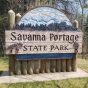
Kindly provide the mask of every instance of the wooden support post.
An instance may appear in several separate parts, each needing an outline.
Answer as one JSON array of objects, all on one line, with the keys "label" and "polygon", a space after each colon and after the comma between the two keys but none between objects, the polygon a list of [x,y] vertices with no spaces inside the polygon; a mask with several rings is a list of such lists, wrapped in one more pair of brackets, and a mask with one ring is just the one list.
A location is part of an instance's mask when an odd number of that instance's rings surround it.
[{"label": "wooden support post", "polygon": [[17,23],[21,17],[20,13],[17,13],[15,19],[16,24]]},{"label": "wooden support post", "polygon": [[23,75],[27,75],[27,61],[22,61],[22,73]]},{"label": "wooden support post", "polygon": [[55,73],[56,71],[56,60],[50,60],[50,66],[51,72]]},{"label": "wooden support post", "polygon": [[14,63],[15,57],[14,55],[9,55],[9,74],[10,76],[14,75],[15,71]]},{"label": "wooden support post", "polygon": [[67,59],[66,62],[66,66],[67,72],[71,72],[71,60],[73,59]]},{"label": "wooden support post", "polygon": [[[77,70],[76,63],[76,53],[74,53],[74,55],[72,59],[72,64],[71,62],[72,66],[72,71],[76,72],[75,71]],[[77,28],[78,28],[78,22],[79,21],[75,20],[73,25]]]},{"label": "wooden support post", "polygon": [[[34,73],[37,74],[40,72],[40,60],[35,60],[34,63],[31,64],[34,64]],[[40,0],[35,0],[35,6],[41,6],[40,5]],[[31,7],[31,8],[34,7],[32,4]]]},{"label": "wooden support post", "polygon": [[76,20],[74,20],[73,24],[77,29],[79,25],[78,26],[78,21]]},{"label": "wooden support post", "polygon": [[[17,75],[21,75],[21,61],[15,60],[15,74]],[[16,23],[17,23],[21,17],[22,16],[18,13],[17,13],[15,18],[17,19],[15,19]]]},{"label": "wooden support post", "polygon": [[[35,60],[34,63],[34,73],[37,74],[40,72],[40,60]],[[40,0],[35,0],[35,6],[40,6]]]},{"label": "wooden support post", "polygon": [[50,73],[50,60],[46,60],[46,73]]},{"label": "wooden support post", "polygon": [[71,62],[72,66],[72,71],[76,72],[77,68],[76,63],[76,53],[74,53],[74,55],[72,59],[72,64]]},{"label": "wooden support post", "polygon": [[9,10],[8,12],[9,16],[9,29],[13,28],[13,27],[15,24],[15,12],[13,10]]},{"label": "wooden support post", "polygon": [[41,60],[41,73],[45,73],[46,66],[45,61],[47,60]]},{"label": "wooden support post", "polygon": [[33,74],[34,64],[34,60],[29,60],[27,65],[27,69],[29,74]]},{"label": "wooden support post", "polygon": [[[23,65],[21,65],[22,69],[22,73],[23,75],[27,75],[27,60],[24,61],[23,60],[21,64]],[[27,0],[24,0],[24,12],[26,12],[28,8],[27,5],[27,3],[28,5]]]},{"label": "wooden support post", "polygon": [[62,72],[66,72],[66,59],[62,59],[62,64],[61,62],[62,66]]},{"label": "wooden support post", "polygon": [[37,74],[39,73],[40,69],[40,60],[34,60],[34,73]]},{"label": "wooden support post", "polygon": [[21,61],[15,60],[15,74],[17,75],[21,75]]},{"label": "wooden support post", "polygon": [[59,60],[56,60],[56,70],[57,72],[61,72],[61,59],[57,59]]},{"label": "wooden support post", "polygon": [[[9,75],[12,75],[10,76],[14,75],[15,69],[14,64],[14,60],[15,56],[13,55],[9,55]],[[13,10],[9,10],[8,12],[9,18],[9,29],[13,28],[13,27],[15,23],[15,14]]]}]

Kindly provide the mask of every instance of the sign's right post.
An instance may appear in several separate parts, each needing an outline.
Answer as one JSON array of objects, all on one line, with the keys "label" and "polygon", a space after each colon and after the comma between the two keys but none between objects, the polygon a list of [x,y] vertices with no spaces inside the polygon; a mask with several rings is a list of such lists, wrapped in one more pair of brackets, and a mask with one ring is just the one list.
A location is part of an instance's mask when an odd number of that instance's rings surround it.
[{"label": "sign's right post", "polygon": [[[74,73],[77,69],[76,60],[76,52],[74,52],[74,55],[71,63],[72,67],[72,71],[74,71]],[[73,23],[73,24],[77,29],[78,27],[78,21],[76,19]],[[69,64],[69,63],[68,62],[68,64]]]}]

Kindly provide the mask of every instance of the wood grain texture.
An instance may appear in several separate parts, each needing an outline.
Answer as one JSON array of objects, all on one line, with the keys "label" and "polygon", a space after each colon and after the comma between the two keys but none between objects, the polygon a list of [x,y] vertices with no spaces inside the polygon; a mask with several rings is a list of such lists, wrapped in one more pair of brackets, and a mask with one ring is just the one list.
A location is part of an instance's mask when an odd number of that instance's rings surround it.
[{"label": "wood grain texture", "polygon": [[62,59],[61,61],[63,62],[61,63],[62,65],[61,64],[62,68],[62,72],[66,72],[66,59]]},{"label": "wood grain texture", "polygon": [[72,70],[71,65],[71,60],[73,59],[67,59],[66,62],[66,66],[67,72],[71,72],[71,68]]},{"label": "wood grain texture", "polygon": [[[35,54],[46,53],[74,53],[75,49],[74,50],[73,44],[63,43],[55,44],[53,43],[49,44],[47,43],[48,44],[44,43],[34,43],[36,44],[32,43],[24,43],[21,48],[20,47],[18,52],[16,51],[17,45],[13,47],[10,46],[12,46],[16,44],[17,43],[7,43],[6,48],[6,54],[32,54],[37,53]],[[82,43],[79,43],[79,45],[80,45],[78,49],[78,53],[81,53],[82,52],[82,48],[81,47]],[[44,47],[46,47],[46,50],[44,50]],[[67,49],[64,48],[67,46]],[[25,46],[26,48],[27,49],[24,48]],[[10,47],[12,48],[9,48]]]},{"label": "wood grain texture", "polygon": [[27,64],[27,68],[28,74],[33,74],[34,66],[34,60],[29,60]]},{"label": "wood grain texture", "polygon": [[15,71],[15,67],[14,67],[15,65],[14,61],[15,63],[15,57],[16,56],[12,55],[7,56],[9,57],[9,74],[10,76],[14,75]]},{"label": "wood grain texture", "polygon": [[35,74],[39,74],[40,68],[40,60],[34,60],[34,72]]},{"label": "wood grain texture", "polygon": [[75,52],[71,63],[72,67],[72,71],[76,72],[77,70],[76,59],[76,54]]},{"label": "wood grain texture", "polygon": [[50,73],[50,60],[46,60],[45,62],[46,64],[46,68],[45,71],[46,69],[46,73]]},{"label": "wood grain texture", "polygon": [[21,75],[21,61],[19,61],[15,59],[15,74],[17,75]]},{"label": "wood grain texture", "polygon": [[61,59],[57,60],[56,61],[56,70],[57,72],[61,72]]},{"label": "wood grain texture", "polygon": [[13,10],[9,10],[8,13],[8,17],[9,29],[13,28],[13,27],[15,24],[15,12]]},{"label": "wood grain texture", "polygon": [[27,75],[27,61],[22,61],[22,73],[23,75]]},{"label": "wood grain texture", "polygon": [[[13,27],[15,24],[15,12],[13,10],[9,10],[8,13],[8,17],[9,29],[13,28]],[[12,75],[10,76],[14,75],[15,71],[15,66],[14,68],[15,64],[14,62],[15,60],[14,61],[15,57],[16,56],[12,55],[7,56],[9,57],[9,75]]]},{"label": "wood grain texture", "polygon": [[[70,38],[72,35],[74,35],[74,37],[77,35],[80,37],[78,39],[77,42],[82,42],[82,35],[84,34],[82,32],[76,32],[76,31],[73,31],[71,32],[71,31],[55,32],[55,31],[30,31],[30,30],[7,30],[5,31],[5,36],[6,38],[5,38],[5,42],[19,42],[19,40],[16,39],[16,40],[13,41],[13,40],[11,40],[11,38],[12,36],[11,33],[13,33],[17,37],[20,33],[21,35],[29,35],[33,37],[34,35],[39,35],[39,36],[37,36],[38,37],[40,36],[40,37],[44,37],[42,35],[45,35],[46,36],[46,40],[44,41],[41,40],[42,42],[45,42],[46,41],[46,42],[51,42],[52,43],[52,42],[58,42],[58,43],[65,42],[66,43],[67,42],[68,43],[68,41],[65,41],[65,38],[68,35]],[[27,39],[25,40],[22,38],[22,40],[20,40],[20,42],[41,42],[36,40],[36,41],[31,41]],[[50,38],[52,39],[50,40]],[[71,42],[71,40],[69,42]],[[8,36],[8,35],[10,35]],[[13,32],[14,32],[14,33]],[[27,36],[28,37],[28,36]],[[63,38],[64,37],[64,38]],[[33,39],[32,39],[33,40]]]},{"label": "wood grain texture", "polygon": [[55,73],[56,71],[56,60],[52,59],[51,61],[50,59],[50,68],[51,72]]},{"label": "wood grain texture", "polygon": [[[21,61],[19,61],[15,59],[15,74],[17,75],[21,75],[22,74],[21,69]],[[18,13],[17,12],[15,19],[15,23],[19,22],[18,21],[21,17],[22,16]],[[15,48],[13,52],[14,54],[15,50]]]},{"label": "wood grain texture", "polygon": [[40,69],[41,73],[45,73],[46,65],[46,60],[41,60],[41,71]]},{"label": "wood grain texture", "polygon": [[17,23],[21,17],[20,13],[17,13],[15,19],[15,23]]},{"label": "wood grain texture", "polygon": [[[27,30],[23,31],[25,30],[21,31],[17,30],[15,31],[7,31],[5,32],[6,36],[5,34],[6,39],[5,37],[6,49],[6,54],[26,54],[41,53],[74,53],[74,42],[77,41],[78,45],[79,43],[78,49],[78,53],[81,53],[82,51],[82,33],[76,32],[54,32],[50,31],[52,32],[47,31],[49,32],[41,31],[33,31]],[[67,38],[63,38],[66,36],[64,36],[65,34],[69,36],[69,39]],[[19,33],[21,36],[20,41],[18,35]],[[75,39],[76,34],[78,37],[79,38]],[[72,37],[70,39],[70,36],[75,36],[74,37],[74,38]],[[23,36],[25,35],[26,37],[24,38]],[[30,35],[31,37],[29,38],[28,36]],[[11,36],[13,35],[16,37]],[[19,46],[22,45],[21,47]],[[12,34],[13,33],[15,34]],[[42,37],[43,36],[45,37]],[[18,45],[19,44],[21,45]],[[19,51],[16,51],[17,50]]]}]

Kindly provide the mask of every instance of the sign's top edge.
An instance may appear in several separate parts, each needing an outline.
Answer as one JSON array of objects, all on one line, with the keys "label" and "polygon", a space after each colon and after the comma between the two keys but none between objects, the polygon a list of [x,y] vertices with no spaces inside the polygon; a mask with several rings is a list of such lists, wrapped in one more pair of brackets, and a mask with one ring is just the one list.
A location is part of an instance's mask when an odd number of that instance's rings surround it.
[{"label": "sign's top edge", "polygon": [[55,30],[51,31],[47,30],[48,31],[38,30],[20,30],[14,29],[16,30],[4,30],[7,31],[26,31],[24,32],[28,31],[33,32],[38,32],[36,31],[41,32],[59,32],[57,33],[61,32],[60,33],[66,32],[67,33],[72,33],[70,32],[74,33],[78,33],[76,32],[80,33],[84,33],[80,31],[53,31]]}]

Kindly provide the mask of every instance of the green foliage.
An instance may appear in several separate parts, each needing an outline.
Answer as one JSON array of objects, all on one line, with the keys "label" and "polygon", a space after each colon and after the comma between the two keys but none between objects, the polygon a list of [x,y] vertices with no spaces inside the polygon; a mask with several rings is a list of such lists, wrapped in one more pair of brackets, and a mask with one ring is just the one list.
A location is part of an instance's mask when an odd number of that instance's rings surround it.
[{"label": "green foliage", "polygon": [[9,8],[8,9],[9,4],[7,0],[0,0],[0,16],[2,14],[6,14],[7,13]]},{"label": "green foliage", "polygon": [[86,22],[84,26],[85,26],[84,33],[84,38],[88,38],[88,22]]},{"label": "green foliage", "polygon": [[48,81],[40,82],[36,81],[38,82],[30,82],[20,83],[22,82],[18,83],[15,83],[3,84],[0,85],[0,88],[88,88],[88,78],[74,78],[76,79],[71,79],[57,80]]},{"label": "green foliage", "polygon": [[87,15],[86,22],[84,25],[85,29],[84,30],[85,34],[88,35],[88,17]]},{"label": "green foliage", "polygon": [[[88,88],[88,77],[86,78],[78,78],[70,79],[58,80],[54,80],[39,82],[26,82],[12,83],[0,84],[0,88]],[[77,66],[79,67],[83,70],[87,72],[88,72],[88,57],[85,61],[85,59],[81,59],[77,58]],[[9,61],[8,63],[8,58],[4,57],[0,57],[0,71],[2,72],[4,70],[8,70],[8,65]],[[88,56],[88,55],[86,56],[87,58]]]},{"label": "green foliage", "polygon": [[85,48],[84,46],[85,53],[88,53],[88,19],[87,21],[84,26],[85,26],[84,30],[84,34],[83,39],[84,44]]},{"label": "green foliage", "polygon": [[77,17],[84,19],[85,18],[85,14],[81,14]]},{"label": "green foliage", "polygon": [[0,71],[0,75],[1,75],[3,71]]},{"label": "green foliage", "polygon": [[4,39],[5,35],[5,30],[8,29],[8,17],[7,13],[9,8],[8,4],[9,6],[9,4],[7,0],[0,0],[0,56],[4,56],[4,43],[5,39],[4,41],[5,37]]},{"label": "green foliage", "polygon": [[[9,9],[11,9],[16,13],[23,13],[24,9],[24,3],[22,3],[26,0],[7,0],[9,4]],[[28,4],[28,3],[27,2],[27,4]]]},{"label": "green foliage", "polygon": [[4,56],[4,48],[5,42],[4,44],[5,39],[4,41],[5,37],[5,30],[8,29],[8,19],[7,15],[0,15],[0,56]]},{"label": "green foliage", "polygon": [[85,4],[84,8],[88,8],[88,4]]},{"label": "green foliage", "polygon": [[[9,61],[8,57],[4,56],[5,57],[0,57],[0,71],[7,70],[8,70],[9,65]],[[0,88],[1,88],[1,87],[0,86]]]}]

